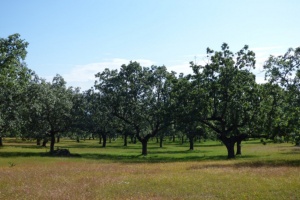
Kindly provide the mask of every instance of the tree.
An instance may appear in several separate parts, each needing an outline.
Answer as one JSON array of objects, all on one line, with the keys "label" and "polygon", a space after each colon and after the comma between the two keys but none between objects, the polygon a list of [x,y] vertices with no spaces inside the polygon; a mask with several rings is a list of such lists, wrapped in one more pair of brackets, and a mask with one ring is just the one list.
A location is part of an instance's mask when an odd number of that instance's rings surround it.
[{"label": "tree", "polygon": [[113,115],[131,126],[137,138],[142,144],[142,155],[147,155],[147,146],[149,138],[156,136],[160,130],[162,130],[172,122],[172,118],[170,115],[171,102],[172,97],[171,96],[172,80],[175,76],[174,73],[169,73],[163,65],[162,67],[152,66],[151,68],[141,67],[139,63],[135,62],[131,62],[127,65],[122,65],[120,71],[115,70],[111,71],[107,69],[103,72],[96,75],[99,79],[99,81],[95,86],[100,92],[100,93],[109,98],[109,107],[111,108]]},{"label": "tree", "polygon": [[39,123],[45,123],[47,127],[47,133],[50,138],[50,153],[54,153],[55,138],[56,134],[61,133],[67,131],[70,126],[71,122],[71,117],[70,113],[73,105],[72,100],[72,88],[66,88],[66,83],[61,75],[56,75],[53,79],[52,84],[44,81],[40,84],[41,90],[39,98],[41,105],[41,114],[43,121]]},{"label": "tree", "polygon": [[229,159],[235,157],[234,150],[234,146],[237,141],[245,139],[247,134],[240,132],[241,129],[246,128],[247,122],[251,120],[255,114],[256,88],[255,75],[249,71],[255,66],[255,53],[249,50],[247,45],[235,55],[229,50],[229,46],[225,43],[221,47],[221,52],[215,52],[207,47],[207,55],[210,60],[205,66],[201,66],[191,63],[194,73],[192,77],[194,84],[205,90],[203,94],[200,96],[199,103],[195,105],[198,110],[197,119],[203,124],[212,129],[227,148],[228,156]]},{"label": "tree", "polygon": [[18,124],[17,122],[19,114],[18,113],[18,109],[22,102],[22,94],[26,84],[28,83],[31,75],[31,71],[27,69],[26,64],[22,61],[24,61],[27,53],[26,49],[28,45],[28,43],[21,39],[19,34],[15,34],[8,36],[8,38],[0,38],[0,103],[0,146],[2,146],[2,138],[4,134],[15,129]]},{"label": "tree", "polygon": [[40,145],[40,143],[42,139],[46,139],[46,135],[48,128],[47,122],[46,124],[45,121],[45,117],[43,114],[43,103],[41,100],[43,95],[46,95],[42,92],[44,91],[43,86],[45,84],[45,80],[44,80],[40,78],[36,75],[34,75],[23,94],[24,98],[24,100],[22,104],[20,115],[22,124],[21,132],[22,137],[25,138],[36,139],[37,141],[37,145]]},{"label": "tree", "polygon": [[198,84],[194,84],[194,82],[191,82],[191,75],[184,76],[183,74],[180,74],[179,78],[176,80],[172,90],[175,101],[175,109],[173,109],[176,128],[186,135],[189,140],[190,145],[189,150],[194,150],[194,141],[196,137],[201,135],[203,131],[202,130],[201,125],[197,116],[200,114],[199,108],[206,105],[205,104],[201,104],[202,100],[201,99],[204,92],[203,88]]},{"label": "tree", "polygon": [[[281,128],[279,131],[285,133],[286,136],[292,136],[295,138],[299,138],[300,134],[299,127],[298,129],[300,123],[299,119],[300,111],[300,47],[295,49],[291,48],[283,55],[276,57],[271,55],[265,63],[264,68],[266,72],[265,76],[271,86],[276,87],[281,87],[282,90],[278,90],[277,95],[281,95],[279,94],[282,93],[285,101],[278,105],[274,105],[274,109],[278,109],[282,110],[284,114],[280,118],[275,125],[276,127]],[[276,117],[275,113],[271,113],[272,117]]]}]

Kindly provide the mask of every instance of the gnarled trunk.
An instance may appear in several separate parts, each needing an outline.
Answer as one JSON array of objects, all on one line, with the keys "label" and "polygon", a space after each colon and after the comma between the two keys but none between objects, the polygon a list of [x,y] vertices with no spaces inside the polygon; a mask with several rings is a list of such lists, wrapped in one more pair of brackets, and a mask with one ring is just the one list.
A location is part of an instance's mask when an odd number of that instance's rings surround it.
[{"label": "gnarled trunk", "polygon": [[228,160],[229,159],[235,158],[234,146],[236,142],[236,138],[234,136],[229,138],[228,138],[225,136],[220,136],[219,138],[223,143],[226,146],[228,155],[227,156]]}]

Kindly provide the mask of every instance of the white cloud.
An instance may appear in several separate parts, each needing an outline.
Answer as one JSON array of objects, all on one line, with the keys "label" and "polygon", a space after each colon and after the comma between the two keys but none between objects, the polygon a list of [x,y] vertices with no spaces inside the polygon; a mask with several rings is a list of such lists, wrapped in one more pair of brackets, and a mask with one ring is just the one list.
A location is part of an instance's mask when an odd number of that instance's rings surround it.
[{"label": "white cloud", "polygon": [[193,73],[192,72],[192,68],[191,70],[189,62],[187,62],[185,63],[177,64],[169,66],[166,66],[168,70],[169,71],[171,72],[172,71],[176,72],[178,74],[182,73],[186,75],[189,74]]},{"label": "white cloud", "polygon": [[[75,66],[69,73],[62,75],[69,86],[78,87],[79,87],[83,90],[89,89],[93,86],[96,79],[95,76],[98,72],[102,72],[106,68],[113,70],[114,69],[119,69],[122,64],[127,64],[131,61],[126,59],[114,58],[116,59],[108,60],[103,62],[86,64],[87,65],[81,65]],[[144,59],[138,59],[136,60],[132,60],[138,62],[143,66],[147,67],[153,65],[154,63],[153,61]]]}]

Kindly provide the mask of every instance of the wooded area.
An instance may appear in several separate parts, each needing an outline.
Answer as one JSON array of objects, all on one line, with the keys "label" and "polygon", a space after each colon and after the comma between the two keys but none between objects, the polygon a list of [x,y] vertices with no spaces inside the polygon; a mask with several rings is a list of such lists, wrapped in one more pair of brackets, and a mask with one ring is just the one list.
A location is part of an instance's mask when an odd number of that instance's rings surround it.
[{"label": "wooded area", "polygon": [[300,107],[300,47],[294,49],[290,48],[286,53],[280,56],[270,56],[264,64],[265,75],[267,83],[256,83],[253,71],[255,67],[255,53],[246,45],[236,53],[231,52],[227,43],[222,44],[220,52],[207,48],[207,62],[204,66],[191,62],[192,74],[177,74],[173,72],[169,72],[165,66],[158,66],[144,67],[134,61],[121,66],[119,71],[107,69],[96,74],[97,81],[88,91],[82,91],[78,88],[67,87],[62,76],[56,75],[52,82],[48,82],[27,67],[25,61],[28,43],[20,37],[19,33],[0,39],[0,146],[3,146],[2,137],[19,137],[25,139],[35,139],[38,145],[45,145],[50,140],[50,152],[53,153],[55,142],[61,137],[67,137],[77,139],[91,137],[100,139],[103,147],[105,147],[107,138],[123,137],[125,147],[129,138],[133,141],[138,140],[142,145],[142,155],[147,155],[147,145],[150,138],[156,137],[162,141],[166,137],[181,138],[185,137],[189,139],[191,151],[193,147],[193,143],[196,138],[220,140],[226,147],[229,159],[235,157],[235,144],[237,144],[237,154],[241,154],[241,142],[248,138],[264,138],[276,141],[289,142],[299,145],[300,141],[299,125]]}]

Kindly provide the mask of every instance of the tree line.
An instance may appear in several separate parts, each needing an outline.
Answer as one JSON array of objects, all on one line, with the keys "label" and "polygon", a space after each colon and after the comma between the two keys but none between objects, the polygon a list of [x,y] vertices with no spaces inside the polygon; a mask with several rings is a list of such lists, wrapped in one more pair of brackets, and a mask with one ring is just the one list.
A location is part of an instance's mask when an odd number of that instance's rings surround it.
[{"label": "tree line", "polygon": [[218,139],[226,146],[228,158],[235,158],[235,144],[237,144],[237,154],[241,154],[241,142],[247,138],[251,137],[290,141],[299,145],[300,139],[299,127],[300,97],[300,70],[300,47],[294,49],[290,48],[283,56],[270,56],[264,64],[265,77],[268,83],[256,83],[253,71],[256,61],[254,52],[246,45],[236,53],[231,52],[227,43],[222,44],[220,52],[207,48],[207,62],[204,66],[189,62],[194,73],[186,75],[182,73],[169,72],[165,66],[142,67],[137,61],[122,65],[119,70],[113,70],[107,69],[94,75],[97,80],[92,88],[81,92],[79,88],[67,87],[62,76],[56,75],[50,83],[29,69],[24,61],[26,56],[28,43],[16,33],[5,38],[0,38],[0,145],[3,145],[2,138],[16,136],[29,139],[36,139],[38,144],[50,142],[50,152],[54,152],[55,141],[62,135],[79,138],[87,134],[98,137],[105,147],[107,139],[120,134],[124,139],[124,145],[127,145],[127,137],[142,143],[142,155],[147,155],[147,145],[150,138],[157,137],[162,141],[165,136],[186,136],[190,143],[190,149],[193,149],[193,143],[196,137],[212,137]]}]

